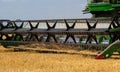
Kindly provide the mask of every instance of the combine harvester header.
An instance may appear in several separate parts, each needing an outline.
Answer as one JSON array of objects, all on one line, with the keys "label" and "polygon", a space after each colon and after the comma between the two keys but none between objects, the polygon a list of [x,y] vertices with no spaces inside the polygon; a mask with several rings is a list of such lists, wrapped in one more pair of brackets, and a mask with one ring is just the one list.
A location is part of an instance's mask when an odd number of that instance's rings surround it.
[{"label": "combine harvester header", "polygon": [[[116,51],[120,52],[119,45],[120,45],[118,40],[117,42],[115,41],[120,39],[120,21],[119,16],[118,16],[111,19],[110,18],[104,19],[106,18],[96,19],[66,19],[48,20],[21,20],[17,21],[5,20],[0,20],[0,43],[5,46],[14,45],[25,44],[36,43],[59,44],[79,45],[82,48],[96,48],[97,50],[106,49],[95,58],[97,59],[104,58],[108,58],[112,55],[113,51],[114,51],[118,50]],[[107,43],[104,42],[108,41],[107,42]]]},{"label": "combine harvester header", "polygon": [[[100,18],[82,19],[63,19],[45,20],[0,20],[0,43],[6,47],[10,45],[31,44],[29,43],[39,43],[56,44],[61,44],[66,45],[64,44],[74,45],[78,45],[82,48],[94,48],[98,50],[104,50],[95,58],[98,59],[105,59],[111,57],[112,53],[115,51],[119,52],[120,53],[120,12],[120,0],[114,0],[114,3],[113,0],[88,0],[88,5],[87,5],[85,10],[83,11],[86,13],[88,12],[93,14],[94,18],[95,17],[107,16],[104,18]],[[110,15],[113,15],[112,18]],[[113,12],[114,11],[116,12]],[[112,11],[112,14],[111,13]]]}]

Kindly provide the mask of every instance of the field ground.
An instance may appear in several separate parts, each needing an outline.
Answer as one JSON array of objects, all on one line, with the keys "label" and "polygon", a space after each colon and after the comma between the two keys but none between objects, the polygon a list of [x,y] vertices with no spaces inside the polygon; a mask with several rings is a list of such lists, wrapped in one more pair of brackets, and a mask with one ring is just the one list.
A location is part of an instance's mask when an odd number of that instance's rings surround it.
[{"label": "field ground", "polygon": [[[96,60],[95,58],[95,54],[96,56],[97,52],[88,51],[84,50],[85,51],[71,50],[60,50],[66,52],[62,54],[52,53],[44,53],[28,52],[15,52],[10,49],[9,50],[4,48],[1,45],[0,47],[0,72],[120,72],[120,57],[113,57],[109,59],[103,60]],[[58,51],[60,51],[59,49]]]}]

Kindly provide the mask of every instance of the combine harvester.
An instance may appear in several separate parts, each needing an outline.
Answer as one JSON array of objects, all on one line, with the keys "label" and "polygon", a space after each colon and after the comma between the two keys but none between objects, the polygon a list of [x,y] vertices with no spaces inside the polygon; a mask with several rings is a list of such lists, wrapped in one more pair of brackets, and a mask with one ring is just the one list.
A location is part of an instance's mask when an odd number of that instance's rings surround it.
[{"label": "combine harvester", "polygon": [[[13,45],[27,44],[34,43],[38,43],[57,44],[61,44],[78,45],[83,48],[95,48],[98,50],[104,50],[95,58],[98,59],[108,58],[112,55],[113,51],[117,51],[120,52],[120,46],[119,48],[120,42],[116,40],[119,40],[120,38],[120,34],[119,36],[120,30],[120,15],[119,17],[120,11],[120,1],[118,0],[88,0],[88,6],[87,4],[85,11],[84,9],[84,13],[92,13],[95,18],[87,19],[63,19],[45,20],[5,20],[0,20],[0,43],[6,47],[6,46]],[[104,16],[107,15],[104,19],[102,16]],[[101,15],[103,14],[104,12],[104,15]],[[111,14],[112,13],[114,14]]]},{"label": "combine harvester", "polygon": [[120,27],[119,23],[120,25],[119,18],[120,14],[119,16],[120,12],[120,0],[88,0],[88,4],[85,10],[85,13],[90,12],[88,13],[92,13],[93,17],[112,17],[116,16],[117,18],[114,19],[118,20],[117,25],[118,23],[118,28],[114,23],[113,30],[110,26],[109,31],[109,33],[113,33],[113,36],[116,36],[112,38],[116,39],[111,42],[113,43],[109,43],[111,44],[99,54],[98,55],[96,58],[97,59],[105,59],[111,57],[111,55],[114,54],[112,53],[117,51],[120,55],[120,39],[119,41],[120,37],[120,34],[119,36],[120,31]]}]

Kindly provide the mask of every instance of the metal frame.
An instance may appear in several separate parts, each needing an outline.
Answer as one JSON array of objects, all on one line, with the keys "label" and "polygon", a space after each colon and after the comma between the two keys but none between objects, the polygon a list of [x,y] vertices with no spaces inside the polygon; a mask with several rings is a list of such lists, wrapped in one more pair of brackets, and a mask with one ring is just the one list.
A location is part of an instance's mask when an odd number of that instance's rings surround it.
[{"label": "metal frame", "polygon": [[[66,38],[64,40],[63,44],[67,43],[68,39],[71,38],[72,38],[73,42],[68,44],[80,44],[83,45],[84,43],[84,46],[88,44],[93,45],[90,43],[92,39],[93,40],[94,40],[96,45],[101,44],[97,41],[99,41],[99,39],[97,39],[96,35],[108,35],[112,38],[111,39],[112,42],[118,39],[119,34],[115,33],[110,33],[109,30],[113,28],[117,28],[120,27],[120,25],[119,21],[120,21],[119,17],[115,17],[111,19],[107,18],[99,19],[64,19],[48,20],[21,20],[17,21],[5,20],[0,20],[0,42],[16,42],[16,39],[16,37],[18,37],[21,39],[17,41],[18,42],[30,42],[35,41],[31,39],[34,38],[38,43],[43,42],[51,43],[51,39],[52,37],[54,41],[52,43],[56,43],[61,44],[57,38],[58,37],[63,36],[64,38],[66,34]],[[109,27],[107,28],[96,28],[96,26],[100,23],[102,23],[104,26],[104,23],[108,23]],[[81,44],[79,41],[79,43],[76,41],[76,37],[77,39],[79,35],[79,39],[82,40],[82,36],[86,36],[86,42]],[[85,25],[88,27],[86,28],[82,28],[82,26],[75,28],[76,25],[80,26],[78,25],[80,24]],[[60,24],[66,26],[65,28],[59,28],[59,25],[57,29],[56,26],[57,25],[59,24],[60,26]],[[40,40],[40,35],[42,35],[42,37],[47,37],[46,40]],[[42,23],[46,25],[47,29],[43,27],[42,29],[41,23],[42,25]],[[23,27],[27,24],[30,27]],[[6,39],[3,39],[3,36],[6,36]],[[12,35],[10,38],[9,34],[13,34]],[[39,29],[40,25],[41,27]],[[4,23],[5,21],[5,25]]]}]

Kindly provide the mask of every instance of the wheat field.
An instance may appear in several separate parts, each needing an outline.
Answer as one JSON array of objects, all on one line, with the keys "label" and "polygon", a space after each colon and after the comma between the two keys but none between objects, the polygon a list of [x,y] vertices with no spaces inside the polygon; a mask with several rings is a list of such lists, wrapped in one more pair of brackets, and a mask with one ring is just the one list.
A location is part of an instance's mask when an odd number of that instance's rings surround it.
[{"label": "wheat field", "polygon": [[68,50],[64,50],[62,51],[66,51],[66,54],[48,53],[44,53],[28,52],[15,52],[11,50],[13,49],[5,49],[4,47],[0,46],[0,72],[120,72],[120,57],[114,58],[114,57],[109,59],[103,60],[97,60],[96,61],[95,56],[97,52],[88,51],[84,50],[85,51]]}]

